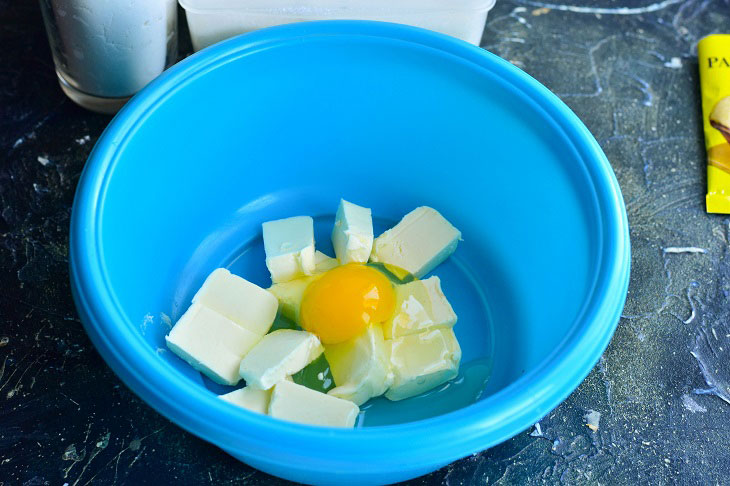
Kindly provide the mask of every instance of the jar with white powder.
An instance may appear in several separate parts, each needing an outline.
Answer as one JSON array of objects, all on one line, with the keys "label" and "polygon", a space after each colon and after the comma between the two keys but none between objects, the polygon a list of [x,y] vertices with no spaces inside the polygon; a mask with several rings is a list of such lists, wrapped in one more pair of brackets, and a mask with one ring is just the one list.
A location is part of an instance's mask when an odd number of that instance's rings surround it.
[{"label": "jar with white powder", "polygon": [[114,113],[133,95],[156,77],[177,59],[177,0],[40,0],[42,11],[61,88],[74,101],[85,108],[104,113]]}]

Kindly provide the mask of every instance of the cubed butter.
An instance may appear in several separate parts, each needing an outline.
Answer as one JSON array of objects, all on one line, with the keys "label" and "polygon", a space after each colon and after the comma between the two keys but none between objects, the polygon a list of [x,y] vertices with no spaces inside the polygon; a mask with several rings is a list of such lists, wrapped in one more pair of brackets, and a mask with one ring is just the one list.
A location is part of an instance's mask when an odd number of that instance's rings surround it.
[{"label": "cubed butter", "polygon": [[339,265],[338,259],[330,257],[322,252],[317,250],[315,253],[315,274],[319,274],[332,269]]},{"label": "cubed butter", "polygon": [[355,338],[335,345],[325,345],[325,356],[329,364],[336,387],[327,393],[333,396],[351,401],[358,405],[362,405],[370,398],[382,395],[390,385],[391,381],[389,347],[385,343],[381,325],[376,324],[368,326],[366,332]]},{"label": "cubed butter", "polygon": [[240,362],[239,373],[241,377],[245,379],[248,386],[260,389],[268,389],[289,376],[299,371],[319,356],[322,352],[323,348],[319,340],[315,335],[308,332],[288,329],[280,329],[264,336],[259,343],[250,350]]},{"label": "cubed butter", "polygon": [[285,282],[306,275],[312,275],[315,271],[315,256],[313,230],[313,219],[308,216],[297,216],[263,223],[262,227],[266,258],[266,263],[271,275],[272,282]]},{"label": "cubed butter", "polygon": [[354,262],[364,263],[368,261],[372,249],[374,236],[371,210],[351,203],[341,199],[336,215],[335,223],[332,234],[332,241],[337,259],[342,265]]},{"label": "cubed butter", "polygon": [[272,293],[232,273],[224,268],[218,268],[209,275],[200,289],[193,298],[193,303],[199,303],[217,312],[250,331],[262,336],[268,332],[275,318],[278,306],[278,301]]},{"label": "cubed butter", "polygon": [[234,386],[240,380],[239,365],[243,357],[262,339],[261,335],[253,333],[222,315],[198,303],[194,303],[177,322],[165,339],[169,349],[196,369],[218,383]]},{"label": "cubed butter", "polygon": [[454,252],[461,237],[461,233],[453,226],[437,211],[429,207],[418,207],[406,215],[399,223],[376,238],[373,245],[370,261],[394,265],[407,271],[419,278],[426,274],[447,258]]},{"label": "cubed butter", "polygon": [[320,274],[339,265],[337,259],[328,256],[320,251],[315,251],[315,275],[307,277],[303,277],[286,282],[275,283],[268,290],[275,296],[279,303],[279,309],[283,316],[295,322],[299,322],[299,312],[304,292],[309,284],[313,282]]},{"label": "cubed butter", "polygon": [[353,427],[359,413],[359,407],[352,402],[322,393],[292,382],[284,380],[277,383],[273,390],[268,411],[269,415],[280,419],[304,424],[335,427]]},{"label": "cubed butter", "polygon": [[451,328],[429,330],[419,334],[412,334],[391,340],[391,369],[394,376],[393,383],[385,394],[386,398],[396,401],[415,396],[430,390],[457,376],[461,357],[461,349]]},{"label": "cubed butter", "polygon": [[299,314],[303,295],[307,287],[316,277],[312,276],[297,279],[287,282],[277,283],[271,286],[268,290],[278,299],[279,305],[279,310],[283,316],[295,322],[299,322]]},{"label": "cubed butter", "polygon": [[219,395],[219,398],[240,407],[262,414],[267,414],[271,395],[271,390],[266,390],[256,389],[247,386],[229,393],[223,395]]},{"label": "cubed butter", "polygon": [[453,327],[458,319],[456,315],[441,289],[440,280],[436,275],[424,280],[415,280],[407,284],[395,286],[396,298],[396,305],[393,317],[383,325],[383,331],[386,339],[390,339],[438,328]]}]

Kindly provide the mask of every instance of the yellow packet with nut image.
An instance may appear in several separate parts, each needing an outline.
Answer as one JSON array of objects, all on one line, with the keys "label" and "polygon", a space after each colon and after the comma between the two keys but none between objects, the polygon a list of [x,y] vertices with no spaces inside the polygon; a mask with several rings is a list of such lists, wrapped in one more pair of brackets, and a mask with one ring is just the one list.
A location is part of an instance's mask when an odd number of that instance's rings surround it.
[{"label": "yellow packet with nut image", "polygon": [[698,54],[704,131],[707,154],[707,181],[706,210],[710,213],[723,213],[730,214],[730,35],[715,34],[704,38],[698,44]]}]

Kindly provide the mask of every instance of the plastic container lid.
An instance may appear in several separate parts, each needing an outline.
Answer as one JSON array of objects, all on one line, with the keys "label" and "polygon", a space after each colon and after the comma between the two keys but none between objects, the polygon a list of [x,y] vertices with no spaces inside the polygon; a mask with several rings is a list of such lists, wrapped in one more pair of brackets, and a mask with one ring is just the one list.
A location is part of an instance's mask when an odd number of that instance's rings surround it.
[{"label": "plastic container lid", "polygon": [[394,12],[413,13],[450,10],[479,11],[491,9],[496,0],[399,0],[395,2],[391,0],[361,0],[357,2],[350,0],[178,0],[183,8],[200,13],[223,10],[249,11],[259,13],[274,13],[279,12],[289,14],[294,12],[302,16],[318,16],[326,14],[347,12],[355,16],[362,12]]}]

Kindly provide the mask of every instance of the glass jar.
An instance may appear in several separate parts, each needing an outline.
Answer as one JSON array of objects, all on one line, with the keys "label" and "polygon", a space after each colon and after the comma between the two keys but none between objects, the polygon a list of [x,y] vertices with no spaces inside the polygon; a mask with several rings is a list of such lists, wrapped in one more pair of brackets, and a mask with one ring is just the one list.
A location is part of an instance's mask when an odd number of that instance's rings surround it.
[{"label": "glass jar", "polygon": [[102,113],[114,113],[133,95],[177,60],[177,0],[40,0],[41,8],[60,85],[65,94],[75,102],[85,108]]}]

